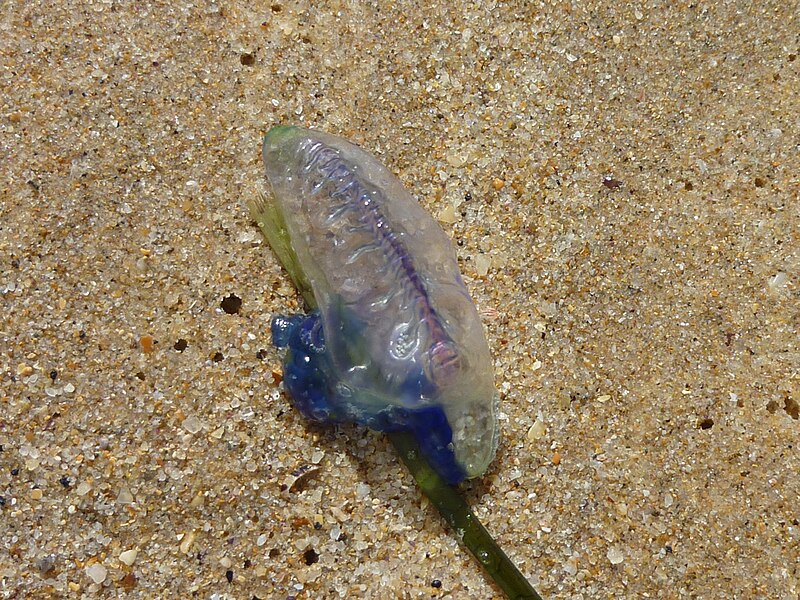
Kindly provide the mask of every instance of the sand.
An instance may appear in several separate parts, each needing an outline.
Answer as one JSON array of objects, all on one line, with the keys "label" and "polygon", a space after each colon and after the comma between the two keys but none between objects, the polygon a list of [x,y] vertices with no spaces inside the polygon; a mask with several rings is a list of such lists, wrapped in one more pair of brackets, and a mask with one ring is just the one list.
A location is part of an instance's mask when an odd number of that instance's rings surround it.
[{"label": "sand", "polygon": [[328,428],[306,424],[281,390],[281,358],[269,342],[270,317],[301,309],[301,301],[247,214],[245,204],[261,186],[260,139],[273,124],[299,124],[344,136],[378,155],[452,236],[468,286],[484,318],[500,390],[502,442],[490,471],[464,490],[476,511],[545,598],[796,598],[800,595],[798,413],[800,406],[800,76],[796,3],[541,3],[509,2],[374,3],[33,1],[3,1],[0,16],[0,598],[501,598],[421,495],[383,436],[352,426]]}]

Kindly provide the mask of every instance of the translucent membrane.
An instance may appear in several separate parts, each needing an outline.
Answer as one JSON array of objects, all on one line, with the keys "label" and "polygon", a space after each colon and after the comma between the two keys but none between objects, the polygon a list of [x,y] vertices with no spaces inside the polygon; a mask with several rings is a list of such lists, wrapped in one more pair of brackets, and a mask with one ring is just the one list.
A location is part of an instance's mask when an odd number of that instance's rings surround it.
[{"label": "translucent membrane", "polygon": [[297,407],[309,418],[323,422],[354,421],[380,431],[411,433],[429,464],[450,484],[482,474],[493,458],[497,443],[494,382],[489,350],[477,311],[460,276],[451,242],[438,225],[383,165],[370,155],[341,138],[295,127],[276,127],[264,139],[263,154],[268,190],[252,211],[277,254],[316,312],[273,320],[274,343],[287,348],[284,381]]}]

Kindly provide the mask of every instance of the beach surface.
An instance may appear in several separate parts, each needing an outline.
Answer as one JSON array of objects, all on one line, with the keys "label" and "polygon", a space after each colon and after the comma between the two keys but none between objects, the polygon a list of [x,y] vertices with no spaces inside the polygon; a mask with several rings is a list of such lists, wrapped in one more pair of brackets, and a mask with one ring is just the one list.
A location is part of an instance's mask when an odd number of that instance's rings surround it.
[{"label": "beach surface", "polygon": [[502,597],[421,494],[385,437],[356,426],[310,426],[291,405],[281,386],[281,357],[270,341],[270,317],[302,310],[302,301],[246,211],[264,181],[259,147],[266,131],[280,123],[317,128],[352,140],[387,164],[452,238],[464,278],[485,323],[500,395],[501,443],[488,473],[463,487],[477,514],[545,598],[764,598],[787,600],[800,597],[800,120],[800,25],[796,3],[522,2],[159,2],[5,0],[0,7],[0,598],[477,599]]}]

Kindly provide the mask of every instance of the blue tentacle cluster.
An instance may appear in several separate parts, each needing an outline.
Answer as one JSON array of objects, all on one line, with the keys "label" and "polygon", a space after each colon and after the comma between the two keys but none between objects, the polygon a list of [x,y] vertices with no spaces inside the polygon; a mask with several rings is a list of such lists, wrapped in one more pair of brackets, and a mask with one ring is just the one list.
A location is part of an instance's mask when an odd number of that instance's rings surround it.
[{"label": "blue tentacle cluster", "polygon": [[[373,414],[356,413],[349,409],[354,399],[342,397],[337,391],[337,378],[329,363],[320,312],[287,316],[277,314],[271,322],[272,341],[277,348],[288,348],[284,360],[284,385],[297,409],[308,419],[319,422],[329,423],[354,420],[375,430],[384,432],[407,431],[413,434],[430,464],[448,483],[455,484],[465,479],[465,473],[455,460],[452,448],[452,430],[442,408],[436,404],[413,409],[388,406]],[[418,398],[433,385],[420,373],[403,382],[402,392]]]},{"label": "blue tentacle cluster", "polygon": [[327,370],[323,366],[325,347],[324,336],[319,312],[315,311],[307,315],[275,316],[272,321],[271,328],[273,344],[279,348],[289,347],[284,359],[284,384],[296,408],[308,419],[319,422],[336,422],[342,420],[329,401],[332,391],[328,381]]}]

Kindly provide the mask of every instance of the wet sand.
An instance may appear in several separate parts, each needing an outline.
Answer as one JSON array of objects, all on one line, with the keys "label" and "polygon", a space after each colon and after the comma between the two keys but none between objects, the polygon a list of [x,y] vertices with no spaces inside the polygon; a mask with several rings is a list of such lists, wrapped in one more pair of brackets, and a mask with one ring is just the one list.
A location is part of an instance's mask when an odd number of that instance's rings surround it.
[{"label": "wet sand", "polygon": [[[301,302],[244,208],[261,183],[260,139],[275,124],[299,124],[345,136],[376,155],[403,180],[453,239],[466,281],[485,321],[501,396],[502,445],[487,475],[465,487],[476,512],[546,598],[796,598],[799,594],[800,233],[798,12],[792,3],[660,5],[588,2],[579,6],[489,2],[410,3],[207,3],[10,2],[0,13],[0,597],[261,598],[500,598],[423,497],[384,437],[354,426],[326,428],[306,424],[280,389],[280,358],[268,339],[271,315],[300,310]],[[298,467],[313,473],[295,483]]]}]

